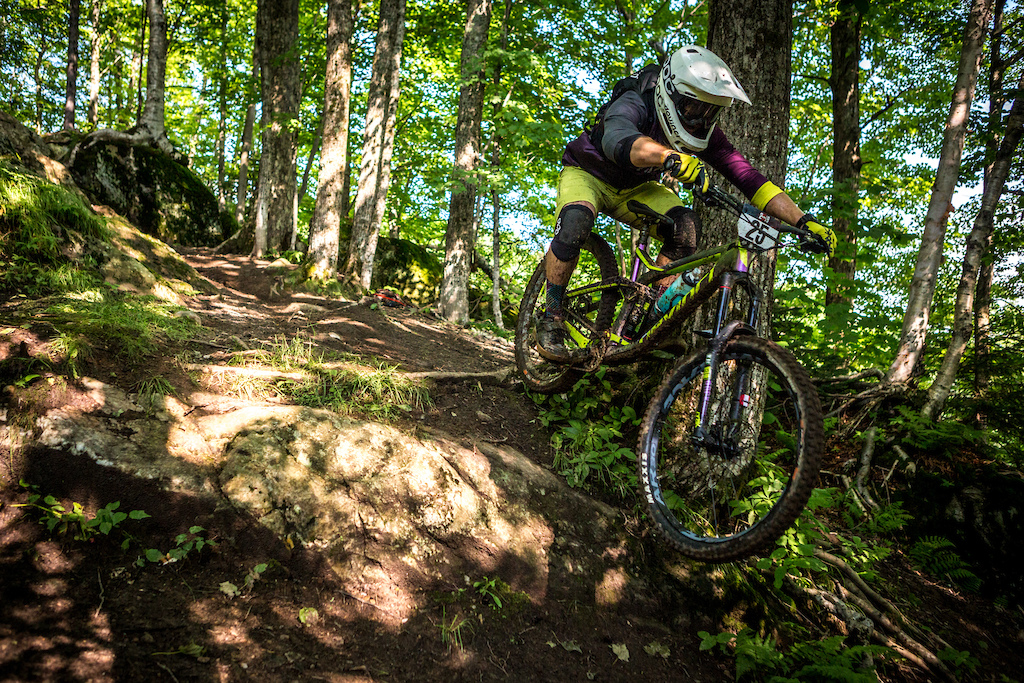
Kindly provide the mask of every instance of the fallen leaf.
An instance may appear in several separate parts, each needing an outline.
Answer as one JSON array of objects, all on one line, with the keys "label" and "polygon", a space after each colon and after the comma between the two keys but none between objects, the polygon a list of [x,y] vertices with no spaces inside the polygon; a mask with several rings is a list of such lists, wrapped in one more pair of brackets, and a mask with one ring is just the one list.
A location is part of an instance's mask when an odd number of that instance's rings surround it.
[{"label": "fallen leaf", "polygon": [[610,647],[612,651],[620,661],[627,662],[629,661],[629,652],[628,647],[624,644],[612,644]]},{"label": "fallen leaf", "polygon": [[670,656],[670,652],[669,648],[658,641],[652,641],[651,643],[644,647],[646,653],[651,656],[659,656],[666,659]]}]

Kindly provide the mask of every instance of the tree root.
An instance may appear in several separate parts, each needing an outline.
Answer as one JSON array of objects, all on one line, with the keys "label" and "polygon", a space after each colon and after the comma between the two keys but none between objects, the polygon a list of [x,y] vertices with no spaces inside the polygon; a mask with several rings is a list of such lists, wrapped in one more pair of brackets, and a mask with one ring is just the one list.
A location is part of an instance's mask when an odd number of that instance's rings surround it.
[{"label": "tree root", "polygon": [[819,548],[814,551],[814,556],[839,571],[841,581],[837,585],[837,593],[802,586],[791,580],[786,583],[787,589],[820,606],[832,616],[841,619],[847,632],[858,634],[863,642],[874,641],[890,647],[918,667],[945,681],[954,682],[956,678],[945,665],[922,641],[932,641],[933,646],[944,647],[949,646],[936,635],[927,635],[918,629],[890,602],[869,586],[844,559]]},{"label": "tree root", "polygon": [[[417,372],[396,372],[398,376],[414,382],[432,382],[436,383],[457,382],[478,382],[482,384],[498,386],[509,382],[514,373],[513,368],[505,368],[488,372],[449,372],[439,371]],[[316,377],[313,373],[301,371],[288,372],[269,367],[226,366],[222,365],[185,363],[181,366],[187,370],[205,373],[251,377],[270,381],[279,380],[302,380]],[[359,373],[371,373],[374,369],[349,363],[330,363],[323,366],[325,370],[344,369]]]}]

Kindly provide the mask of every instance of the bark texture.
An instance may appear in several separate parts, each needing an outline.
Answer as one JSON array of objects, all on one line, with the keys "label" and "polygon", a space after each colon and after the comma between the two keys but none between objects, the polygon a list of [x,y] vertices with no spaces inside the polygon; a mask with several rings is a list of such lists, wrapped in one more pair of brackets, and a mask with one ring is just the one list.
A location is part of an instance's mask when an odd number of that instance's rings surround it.
[{"label": "bark texture", "polygon": [[965,26],[957,76],[953,91],[949,117],[946,124],[936,177],[928,207],[921,244],[909,293],[900,339],[895,358],[887,374],[886,383],[902,384],[911,380],[924,349],[928,328],[930,312],[941,262],[948,217],[953,208],[950,202],[958,180],[969,114],[975,91],[986,30],[991,14],[992,0],[972,0],[970,12]]},{"label": "bark texture", "polygon": [[386,197],[390,181],[390,169],[397,107],[400,90],[400,66],[405,24],[405,0],[382,0],[378,28],[376,50],[373,61],[364,134],[363,153],[355,203],[353,227],[345,269],[346,276],[364,289],[369,289]]},{"label": "bark texture", "polygon": [[[708,47],[728,64],[751,100],[752,105],[736,104],[721,115],[721,125],[733,144],[772,181],[782,186],[786,175],[788,151],[789,101],[791,83],[792,5],[791,0],[716,0],[709,5]],[[757,259],[757,267],[751,275],[768,296],[763,305],[759,332],[768,330],[771,314],[770,305],[775,273],[775,256],[766,254]],[[703,242],[706,247],[735,238],[735,220],[718,211],[705,224]],[[713,307],[704,307],[710,316]]]},{"label": "bark texture", "polygon": [[850,302],[849,288],[852,284],[856,273],[856,227],[859,205],[860,170],[862,165],[860,151],[859,67],[861,50],[861,15],[852,8],[840,3],[840,14],[830,30],[832,65],[829,81],[832,94],[833,110],[833,178],[832,225],[843,251],[854,252],[844,255],[837,255],[829,260],[829,265],[837,276],[836,284],[826,291],[826,305],[842,302]]},{"label": "bark texture", "polygon": [[300,76],[297,47],[299,14],[298,0],[259,0],[257,12],[257,40],[259,44],[263,129],[256,217],[254,256],[260,257],[268,250],[282,250],[287,248],[295,220],[296,180],[296,134],[291,125],[298,115]]},{"label": "bark texture", "polygon": [[352,62],[351,41],[354,29],[354,18],[351,0],[329,0],[328,7],[326,79],[321,162],[315,207],[310,226],[308,258],[314,269],[312,276],[318,278],[333,278],[336,274],[344,206],[345,176],[348,163],[348,149]]},{"label": "bark texture", "polygon": [[458,324],[465,324],[469,321],[468,281],[475,241],[474,228],[474,213],[477,185],[474,175],[479,160],[484,88],[482,56],[486,46],[492,9],[491,0],[467,0],[467,14],[461,54],[461,81],[455,140],[454,185],[450,202],[449,220],[446,233],[444,271],[440,293],[439,307],[442,317]]}]

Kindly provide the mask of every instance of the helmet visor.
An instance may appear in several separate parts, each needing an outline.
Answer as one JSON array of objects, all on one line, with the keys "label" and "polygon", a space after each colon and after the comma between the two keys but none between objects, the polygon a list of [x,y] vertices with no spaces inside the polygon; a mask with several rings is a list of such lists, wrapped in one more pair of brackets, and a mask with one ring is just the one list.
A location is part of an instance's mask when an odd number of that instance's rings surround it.
[{"label": "helmet visor", "polygon": [[673,92],[671,98],[681,122],[688,132],[701,137],[706,136],[715,123],[723,108],[722,106],[701,101],[689,95]]}]

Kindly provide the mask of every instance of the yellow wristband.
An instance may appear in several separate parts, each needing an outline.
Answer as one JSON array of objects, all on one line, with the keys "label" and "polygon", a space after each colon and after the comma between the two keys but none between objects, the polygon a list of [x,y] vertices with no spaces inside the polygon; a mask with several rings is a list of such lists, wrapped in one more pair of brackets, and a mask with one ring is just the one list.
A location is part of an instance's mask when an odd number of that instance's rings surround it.
[{"label": "yellow wristband", "polygon": [[751,200],[751,203],[759,209],[763,211],[766,205],[776,196],[783,193],[783,190],[770,181],[768,181],[757,190]]}]

